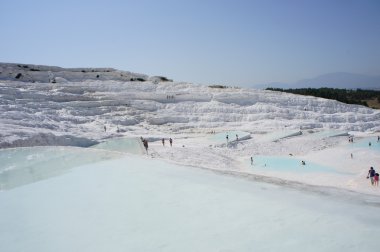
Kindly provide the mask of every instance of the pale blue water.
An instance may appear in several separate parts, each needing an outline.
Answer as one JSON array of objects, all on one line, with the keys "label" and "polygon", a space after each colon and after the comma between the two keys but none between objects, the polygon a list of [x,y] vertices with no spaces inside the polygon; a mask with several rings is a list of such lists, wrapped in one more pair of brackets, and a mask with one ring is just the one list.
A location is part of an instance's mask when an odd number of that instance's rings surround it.
[{"label": "pale blue water", "polygon": [[36,147],[20,148],[4,149],[0,150],[0,190],[4,190],[35,182],[41,180],[60,175],[70,170],[71,168],[82,165],[122,157],[121,153],[112,152],[86,148],[50,146],[48,147]]},{"label": "pale blue water", "polygon": [[264,156],[259,155],[253,157],[254,161],[253,164],[252,169],[260,169],[260,170],[264,169],[272,171],[285,172],[308,173],[317,172],[338,173],[343,174],[347,174],[345,173],[339,172],[332,168],[307,161],[305,165],[302,165],[301,162],[303,160],[292,157],[286,157]]},{"label": "pale blue water", "polygon": [[[377,151],[380,151],[380,142],[377,142],[377,137],[369,137],[371,138],[367,138],[358,140],[354,139],[354,143],[350,143],[350,146],[354,148],[366,148]],[[369,142],[371,142],[371,146],[369,146]]]},{"label": "pale blue water", "polygon": [[299,135],[299,132],[301,131],[295,130],[282,130],[284,131],[280,131],[268,133],[264,135],[260,136],[260,141],[268,142],[272,141],[276,141],[285,138]]},{"label": "pale blue water", "polygon": [[343,131],[331,130],[326,130],[317,132],[311,134],[311,138],[312,137],[316,139],[321,139],[331,137],[344,136],[348,136],[348,132]]},{"label": "pale blue water", "polygon": [[91,251],[91,252],[158,251],[202,252],[227,251],[249,252],[254,251],[308,252],[333,251],[353,252],[364,251],[377,251],[379,247],[377,236],[380,232],[380,218],[377,198],[340,192],[336,194],[328,188],[321,188],[314,193],[309,190],[291,188],[223,175],[201,169],[191,169],[153,159],[142,158],[136,155],[129,155],[124,158],[73,168],[70,173],[15,189],[0,192],[0,251],[5,252],[36,251],[44,252]]},{"label": "pale blue water", "polygon": [[143,149],[141,148],[140,139],[138,138],[118,138],[116,139],[111,139],[91,147],[92,148],[107,150],[113,151],[126,152],[134,154],[143,154]]}]

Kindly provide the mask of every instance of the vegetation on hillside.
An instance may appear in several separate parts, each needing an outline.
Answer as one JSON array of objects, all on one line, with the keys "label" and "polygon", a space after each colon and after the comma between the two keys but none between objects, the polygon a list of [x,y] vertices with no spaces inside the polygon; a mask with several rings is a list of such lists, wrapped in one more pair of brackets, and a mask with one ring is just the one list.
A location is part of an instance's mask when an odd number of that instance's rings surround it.
[{"label": "vegetation on hillside", "polygon": [[376,108],[380,108],[380,91],[372,90],[365,90],[359,89],[353,90],[347,89],[325,88],[307,88],[291,89],[271,88],[267,88],[267,90],[277,91],[290,93],[303,95],[307,95],[329,99],[337,100],[338,101],[349,104],[356,104],[363,105],[369,107]]}]

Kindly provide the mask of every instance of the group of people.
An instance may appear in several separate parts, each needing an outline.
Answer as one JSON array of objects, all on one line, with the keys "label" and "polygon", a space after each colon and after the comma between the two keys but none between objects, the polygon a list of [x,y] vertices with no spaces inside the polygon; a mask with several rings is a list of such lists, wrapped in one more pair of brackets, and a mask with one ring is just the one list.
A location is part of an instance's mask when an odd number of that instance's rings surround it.
[{"label": "group of people", "polygon": [[[105,124],[103,127],[104,132],[107,132],[107,127]],[[120,131],[119,127],[117,124],[117,128],[116,132],[119,133]]]},{"label": "group of people", "polygon": [[[376,172],[373,167],[370,167],[370,169],[368,172],[367,179],[370,179],[371,185],[374,186],[378,186],[379,184],[379,173]],[[147,152],[148,152],[148,141],[142,137],[141,136],[141,140]],[[169,138],[169,142],[171,147],[173,142],[172,138]],[[350,136],[349,138],[349,142],[353,142],[353,136]],[[162,138],[162,145],[165,146],[165,138]],[[251,165],[253,165],[253,158],[252,156],[250,157]],[[303,159],[301,162],[302,165],[306,165],[306,163]],[[227,143],[229,139],[228,133],[226,136]],[[236,139],[238,142],[238,136],[236,133]],[[380,141],[380,137],[379,135],[377,140]],[[351,158],[353,158],[353,154],[351,152]],[[104,130],[106,131],[106,126],[104,126]],[[291,155],[292,157],[292,154],[288,154]]]},{"label": "group of people", "polygon": [[379,173],[376,173],[376,172],[373,167],[370,167],[370,170],[368,172],[367,179],[370,179],[371,183],[371,185],[378,186],[379,182]]},{"label": "group of people", "polygon": [[[147,139],[145,139],[142,137],[140,137],[140,141],[141,140],[146,151],[147,153],[148,151],[148,143]],[[173,141],[172,138],[169,138],[169,143],[172,148]],[[163,146],[165,146],[165,138],[162,138],[161,142],[162,141]]]},{"label": "group of people", "polygon": [[[171,147],[172,147],[173,140],[171,139],[173,138],[169,138],[169,142]],[[161,138],[163,139],[161,140],[164,147],[165,145],[165,138]]]},{"label": "group of people", "polygon": [[[227,144],[229,141],[229,136],[227,133],[226,138]],[[236,136],[236,141],[239,141],[239,138],[237,133]]]},{"label": "group of people", "polygon": [[[349,136],[348,140],[349,140],[350,143],[353,143],[354,141],[354,137],[353,136]],[[377,137],[377,142],[380,142],[380,136]],[[370,141],[368,145],[371,147],[372,143]]]}]

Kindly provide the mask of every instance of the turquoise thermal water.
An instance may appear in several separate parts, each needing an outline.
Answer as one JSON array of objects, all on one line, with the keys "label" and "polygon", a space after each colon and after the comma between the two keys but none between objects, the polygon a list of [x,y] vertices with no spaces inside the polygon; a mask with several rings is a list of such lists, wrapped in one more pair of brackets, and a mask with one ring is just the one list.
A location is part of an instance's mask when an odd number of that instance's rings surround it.
[{"label": "turquoise thermal water", "polygon": [[307,161],[306,160],[305,165],[302,165],[302,160],[292,157],[285,157],[267,156],[263,156],[259,155],[253,157],[253,169],[257,169],[274,171],[283,172],[290,172],[305,173],[316,172],[339,173],[335,169]]},{"label": "turquoise thermal water", "polygon": [[90,148],[55,146],[35,147],[4,149],[0,151],[0,190],[4,190],[27,184],[59,175],[68,171],[74,167],[106,160],[123,157],[124,153],[142,154],[142,149],[138,138],[121,138],[106,141]]},{"label": "turquoise thermal water", "polygon": [[311,137],[318,139],[321,139],[331,137],[344,136],[348,136],[348,132],[343,131],[331,130],[322,130],[324,131],[315,132],[311,134]]},{"label": "turquoise thermal water", "polygon": [[86,148],[50,146],[48,147],[38,147],[18,148],[6,149],[0,150],[0,190],[4,190],[9,189],[59,175],[68,171],[74,167],[97,162],[122,157],[120,153]]},{"label": "turquoise thermal water", "polygon": [[111,139],[91,147],[92,148],[107,150],[113,151],[126,152],[134,154],[143,154],[143,149],[140,143],[140,139],[138,138],[118,138],[116,139]]},{"label": "turquoise thermal water", "polygon": [[[354,138],[354,143],[351,143],[350,146],[354,148],[369,148],[372,150],[376,151],[380,151],[380,140],[378,143],[377,138],[378,137],[369,137],[371,138],[366,138],[358,140],[355,140]],[[368,144],[371,143],[371,145]]]}]

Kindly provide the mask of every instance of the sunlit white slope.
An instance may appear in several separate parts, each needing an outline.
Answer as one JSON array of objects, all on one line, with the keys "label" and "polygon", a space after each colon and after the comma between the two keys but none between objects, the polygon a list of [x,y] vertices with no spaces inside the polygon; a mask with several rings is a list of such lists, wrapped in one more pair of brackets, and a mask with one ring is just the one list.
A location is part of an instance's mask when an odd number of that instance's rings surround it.
[{"label": "sunlit white slope", "polygon": [[[138,82],[92,81],[57,83],[35,83],[4,81],[0,83],[0,130],[2,147],[40,145],[55,143],[65,145],[67,137],[77,140],[75,145],[82,146],[92,145],[91,141],[117,135],[171,132],[176,133],[203,132],[228,129],[250,131],[269,131],[287,128],[296,129],[332,128],[345,130],[366,131],[380,130],[380,112],[363,106],[345,104],[331,100],[262,90],[231,88],[215,88],[187,83],[165,82]],[[48,140],[54,137],[54,141]]]}]

